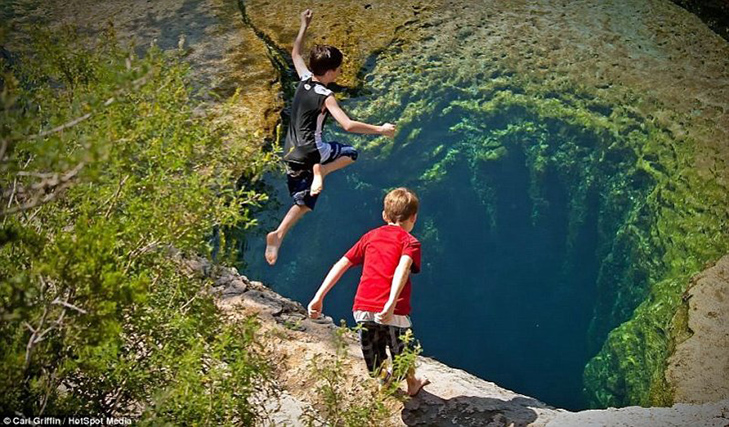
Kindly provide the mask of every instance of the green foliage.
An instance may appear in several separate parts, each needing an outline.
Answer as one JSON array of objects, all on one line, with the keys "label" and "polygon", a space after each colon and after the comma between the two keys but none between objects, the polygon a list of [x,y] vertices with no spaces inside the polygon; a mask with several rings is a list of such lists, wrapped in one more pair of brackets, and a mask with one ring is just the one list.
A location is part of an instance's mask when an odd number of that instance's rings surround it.
[{"label": "green foliage", "polygon": [[85,46],[71,29],[55,34],[38,30],[32,54],[3,64],[1,139],[2,225],[0,229],[0,385],[5,392],[0,397],[0,411],[30,414],[83,414],[129,415],[155,425],[165,421],[177,424],[251,424],[259,415],[250,400],[269,389],[267,362],[258,344],[254,320],[232,324],[226,323],[206,289],[206,281],[184,271],[177,252],[209,256],[213,247],[206,241],[214,228],[253,226],[250,210],[266,197],[245,185],[236,189],[236,181],[244,171],[251,182],[272,164],[271,157],[257,154],[254,141],[228,138],[231,132],[217,117],[195,114],[187,86],[187,69],[178,52],[163,52],[153,47],[140,58],[118,44],[111,33]]},{"label": "green foliage", "polygon": [[416,342],[412,333],[412,330],[408,329],[405,334],[399,337],[404,342],[405,348],[403,352],[395,357],[392,364],[392,369],[391,376],[393,380],[386,384],[385,390],[387,395],[394,395],[399,388],[399,384],[415,369],[417,358],[422,352],[421,344]]},{"label": "green foliage", "polygon": [[348,364],[351,360],[348,355],[349,345],[345,337],[350,332],[343,320],[341,327],[335,331],[334,338],[336,353],[333,358],[323,360],[318,359],[310,363],[311,382],[316,384],[315,391],[317,398],[313,407],[303,414],[302,421],[311,426],[317,425],[342,426],[368,426],[377,427],[389,424],[395,410],[395,399],[406,399],[399,389],[400,384],[415,367],[417,357],[421,352],[420,344],[412,345],[413,339],[411,331],[401,337],[407,346],[401,355],[396,356],[388,373],[388,368],[384,365],[379,372],[373,373],[373,377],[363,383],[356,379],[347,382],[350,370]]}]

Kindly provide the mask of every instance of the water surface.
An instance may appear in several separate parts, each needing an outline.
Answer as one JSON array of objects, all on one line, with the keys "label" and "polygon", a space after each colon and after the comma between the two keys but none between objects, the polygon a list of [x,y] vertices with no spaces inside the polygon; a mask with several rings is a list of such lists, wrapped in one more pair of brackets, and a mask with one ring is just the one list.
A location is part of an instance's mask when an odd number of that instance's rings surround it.
[{"label": "water surface", "polygon": [[[630,213],[653,184],[651,178],[633,167],[637,159],[623,138],[608,131],[613,107],[574,89],[546,94],[531,87],[532,76],[520,75],[485,53],[496,43],[485,12],[473,14],[456,31],[434,32],[419,45],[385,52],[366,77],[366,93],[342,103],[354,118],[376,123],[396,121],[400,132],[394,140],[343,134],[330,122],[327,138],[355,145],[362,151],[358,163],[329,177],[315,212],[304,218],[287,237],[275,268],[264,265],[262,238],[250,244],[245,257],[247,270],[282,294],[307,304],[332,265],[363,233],[381,224],[382,198],[388,189],[399,186],[412,187],[422,199],[419,221],[412,233],[423,242],[423,272],[413,277],[413,320],[415,332],[426,355],[552,405],[576,410],[586,407],[582,379],[584,365],[596,354],[608,330],[617,325],[594,321],[600,283],[628,276],[631,250],[620,244]],[[342,279],[325,301],[325,314],[351,322],[351,306],[360,270],[355,268]],[[283,206],[271,216],[281,218],[289,206],[283,176],[273,181]],[[641,289],[641,278],[627,278]]]}]

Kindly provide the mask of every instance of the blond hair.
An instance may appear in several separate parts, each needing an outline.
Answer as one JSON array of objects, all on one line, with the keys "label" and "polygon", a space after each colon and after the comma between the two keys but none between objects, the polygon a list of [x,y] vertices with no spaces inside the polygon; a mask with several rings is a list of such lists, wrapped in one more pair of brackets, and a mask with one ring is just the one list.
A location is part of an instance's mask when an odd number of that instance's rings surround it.
[{"label": "blond hair", "polygon": [[419,200],[417,196],[413,191],[403,187],[400,187],[388,192],[384,199],[384,213],[387,220],[393,222],[401,222],[408,219],[418,212]]}]

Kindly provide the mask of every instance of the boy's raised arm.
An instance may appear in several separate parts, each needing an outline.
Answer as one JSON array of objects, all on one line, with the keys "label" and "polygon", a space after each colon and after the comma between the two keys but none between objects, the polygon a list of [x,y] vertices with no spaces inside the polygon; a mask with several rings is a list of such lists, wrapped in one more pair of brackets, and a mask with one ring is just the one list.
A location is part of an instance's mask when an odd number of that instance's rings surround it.
[{"label": "boy's raised arm", "polygon": [[377,134],[386,136],[392,138],[396,130],[395,125],[388,123],[378,126],[372,125],[357,121],[351,120],[343,110],[339,106],[334,96],[330,96],[325,99],[325,104],[330,113],[345,131],[362,134]]},{"label": "boy's raised arm", "polygon": [[308,305],[308,313],[311,318],[315,319],[319,318],[322,312],[324,298],[329,291],[339,280],[346,270],[352,266],[352,262],[346,257],[342,257],[331,269],[324,280],[314,297]]},{"label": "boy's raised arm", "polygon": [[292,52],[292,59],[297,72],[300,78],[309,72],[302,56],[302,49],[306,31],[312,19],[313,13],[310,9],[307,9],[300,14],[301,22],[300,29],[294,42]]},{"label": "boy's raised arm", "polygon": [[376,315],[376,320],[381,323],[385,323],[392,319],[396,305],[397,300],[406,283],[411,270],[411,266],[414,260],[408,255],[402,255],[393,276],[389,298],[382,311]]}]

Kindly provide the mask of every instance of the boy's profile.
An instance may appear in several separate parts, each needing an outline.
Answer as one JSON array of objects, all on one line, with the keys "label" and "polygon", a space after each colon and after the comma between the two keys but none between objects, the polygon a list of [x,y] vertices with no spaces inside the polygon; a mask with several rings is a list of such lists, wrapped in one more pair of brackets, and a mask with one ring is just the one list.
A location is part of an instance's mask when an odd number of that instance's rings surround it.
[{"label": "boy's profile", "polygon": [[388,123],[377,126],[351,120],[339,106],[333,93],[327,86],[336,80],[341,72],[342,54],[336,47],[315,45],[310,54],[309,63],[311,72],[307,67],[301,53],[305,34],[313,15],[312,11],[308,9],[301,13],[301,25],[292,50],[292,58],[300,80],[295,93],[291,109],[291,119],[285,141],[283,157],[287,166],[287,184],[294,203],[281,222],[277,229],[267,234],[265,256],[268,263],[272,265],[276,262],[280,246],[285,236],[292,226],[306,213],[313,210],[318,196],[323,189],[324,177],[334,171],[350,165],[356,160],[358,153],[353,147],[335,142],[322,141],[322,133],[326,119],[330,114],[348,132],[394,136],[395,126]]},{"label": "boy's profile", "polygon": [[[410,233],[417,219],[419,200],[413,192],[405,188],[398,188],[386,194],[382,215],[385,225],[369,231],[332,267],[308,307],[309,316],[316,319],[322,314],[324,296],[339,280],[347,269],[354,265],[364,264],[353,307],[353,314],[356,322],[361,325],[360,338],[363,355],[369,371],[376,374],[387,358],[386,348],[389,347],[392,358],[403,352],[405,345],[400,337],[412,326],[409,315],[411,310],[410,301],[411,289],[410,272],[419,273],[421,262],[421,245]],[[429,383],[427,379],[416,377],[412,368],[406,378],[408,395],[414,396],[421,388]]]}]

